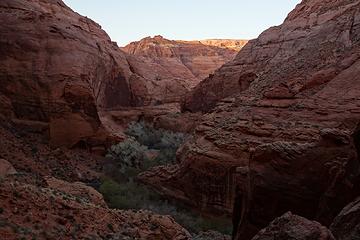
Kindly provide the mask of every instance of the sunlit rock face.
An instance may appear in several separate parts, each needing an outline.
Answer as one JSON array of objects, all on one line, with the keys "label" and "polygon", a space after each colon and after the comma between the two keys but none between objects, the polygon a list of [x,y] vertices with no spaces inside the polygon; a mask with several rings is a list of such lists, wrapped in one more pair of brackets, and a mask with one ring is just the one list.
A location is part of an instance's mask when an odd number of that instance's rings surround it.
[{"label": "sunlit rock face", "polygon": [[207,111],[194,132],[194,138],[188,141],[178,152],[178,164],[170,167],[157,168],[141,175],[140,179],[160,192],[183,201],[205,212],[232,214],[234,222],[234,235],[239,239],[249,239],[275,218],[289,211],[309,219],[315,219],[327,227],[343,207],[359,194],[359,165],[360,75],[360,1],[329,1],[307,0],[298,5],[288,16],[283,24],[265,31],[256,39],[249,42],[240,52],[235,59],[218,70],[214,75],[199,84],[184,104],[184,111]]},{"label": "sunlit rock face", "polygon": [[238,52],[247,42],[243,40],[216,40],[194,41],[177,41],[165,39],[161,36],[145,38],[137,42],[132,42],[121,49],[129,54],[129,62],[134,72],[146,79],[145,84],[142,89],[148,93],[148,98],[142,99],[146,103],[180,102],[185,95],[202,80],[211,74],[225,63],[233,59]]}]

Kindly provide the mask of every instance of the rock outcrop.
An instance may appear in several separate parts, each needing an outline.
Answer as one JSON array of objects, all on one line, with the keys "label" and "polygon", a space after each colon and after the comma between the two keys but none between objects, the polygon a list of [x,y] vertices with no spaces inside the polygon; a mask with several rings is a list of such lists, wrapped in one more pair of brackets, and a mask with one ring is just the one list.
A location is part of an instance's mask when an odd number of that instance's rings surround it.
[{"label": "rock outcrop", "polygon": [[182,201],[204,212],[233,214],[234,234],[248,240],[275,218],[289,211],[301,216],[318,221],[325,226],[329,226],[334,218],[346,204],[359,194],[359,171],[360,74],[360,1],[334,1],[304,0],[289,15],[282,26],[270,28],[243,48],[234,61],[224,65],[214,76],[201,82],[184,106],[184,110],[198,111],[208,111],[194,131],[194,138],[186,143],[178,152],[178,165],[156,168],[140,176],[140,180],[150,185],[159,192]]},{"label": "rock outcrop", "polygon": [[277,99],[286,99],[299,98],[313,95],[326,85],[330,81],[350,67],[358,60],[358,50],[359,34],[358,1],[329,1],[325,3],[321,1],[303,1],[288,16],[283,24],[269,29],[264,32],[256,39],[250,41],[240,52],[234,60],[224,65],[211,76],[200,83],[196,88],[187,98],[183,106],[184,110],[197,111],[207,111],[214,107],[219,100],[241,92],[258,98]]},{"label": "rock outcrop", "polygon": [[0,104],[5,106],[0,112],[7,116],[12,114],[14,118],[25,121],[48,123],[48,131],[52,144],[73,146],[82,140],[104,135],[97,112],[97,107],[131,106],[133,103],[129,79],[132,74],[125,55],[100,27],[93,21],[74,12],[60,0],[5,0],[0,3],[0,18],[2,23],[0,29],[0,51],[1,55],[0,64]]},{"label": "rock outcrop", "polygon": [[307,240],[336,240],[331,233],[327,228],[316,222],[308,220],[302,217],[294,215],[289,212],[276,219],[267,227],[259,232],[252,240]]},{"label": "rock outcrop", "polygon": [[205,45],[212,46],[214,46],[227,49],[232,49],[238,51],[240,51],[248,42],[248,40],[243,40],[225,39],[208,39],[204,40],[200,40],[199,42]]},{"label": "rock outcrop", "polygon": [[346,206],[334,220],[334,221],[330,227],[330,228],[337,240],[351,240],[360,239],[360,198],[357,198],[356,200]]},{"label": "rock outcrop", "polygon": [[102,195],[94,189],[91,187],[81,182],[77,182],[71,183],[51,177],[46,177],[45,180],[48,187],[49,188],[59,191],[63,192],[65,194],[71,195],[78,198],[82,198],[82,199],[99,206],[106,207],[106,204]]},{"label": "rock outcrop", "polygon": [[[137,42],[133,42],[121,49],[129,54],[128,59],[133,71],[144,78],[146,80],[142,89],[146,92],[149,98],[142,101],[149,102],[155,104],[174,102],[178,102],[194,87],[202,80],[210,75],[218,68],[235,57],[239,49],[245,45],[247,41],[235,40],[227,40],[191,41],[178,41],[165,39],[161,36],[156,36],[152,38],[148,37]],[[141,91],[137,94],[141,95]]]},{"label": "rock outcrop", "polygon": [[[224,64],[232,60],[241,48],[246,45],[247,41],[245,40],[214,40],[192,41],[169,40],[164,38],[161,36],[152,37],[147,37],[137,42],[133,42],[121,49],[126,52],[133,55],[144,57],[148,60],[157,63],[172,74],[176,78],[183,78],[184,80],[192,82],[191,86],[195,86],[200,81],[207,77]],[[160,79],[162,76],[162,72],[158,73]]]},{"label": "rock outcrop", "polygon": [[106,207],[97,205],[80,196],[75,196],[65,192],[50,188],[32,185],[28,183],[29,179],[25,181],[20,179],[6,179],[0,183],[1,192],[0,197],[1,206],[0,209],[0,235],[2,239],[18,239],[22,238],[27,239],[144,239],[153,240],[157,239],[182,240],[191,239],[191,235],[170,217],[157,215],[147,211],[135,211],[113,210]]}]

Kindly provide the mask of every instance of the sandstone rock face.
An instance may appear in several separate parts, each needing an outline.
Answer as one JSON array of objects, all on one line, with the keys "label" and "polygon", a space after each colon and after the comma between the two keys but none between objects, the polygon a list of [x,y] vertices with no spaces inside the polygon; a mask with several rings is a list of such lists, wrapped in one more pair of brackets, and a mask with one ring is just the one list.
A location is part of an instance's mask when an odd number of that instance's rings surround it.
[{"label": "sandstone rock face", "polygon": [[[156,36],[152,38],[148,37],[136,42],[131,43],[123,48],[122,49],[127,53],[152,59],[161,64],[169,64],[169,66],[163,66],[170,72],[180,78],[189,78],[196,79],[199,80],[191,85],[194,86],[201,80],[205,78],[225,63],[233,59],[239,50],[248,42],[244,40],[215,40],[193,41],[179,41],[166,39],[161,36]],[[174,64],[173,69],[171,69],[171,64]],[[237,48],[233,46],[238,46]],[[188,75],[183,75],[185,73]]]},{"label": "sandstone rock face", "polygon": [[232,49],[238,51],[240,51],[248,42],[248,40],[243,40],[225,39],[208,39],[204,40],[200,40],[199,42],[205,45],[212,46],[214,46],[227,49]]},{"label": "sandstone rock face", "polygon": [[[234,234],[244,239],[251,239],[259,229],[267,226],[269,222],[289,211],[301,216],[318,221],[328,227],[332,220],[345,205],[360,194],[359,146],[360,98],[360,61],[359,57],[360,31],[360,21],[359,1],[328,1],[308,0],[302,2],[288,17],[283,25],[266,30],[258,39],[252,41],[242,50],[234,61],[224,66],[210,79],[205,80],[196,89],[185,108],[189,110],[212,110],[203,116],[200,123],[194,131],[195,137],[178,150],[178,164],[170,167],[159,167],[141,175],[140,179],[162,193],[185,202],[205,212],[233,214]],[[213,102],[217,102],[217,106],[211,109]]]},{"label": "sandstone rock face", "polygon": [[260,35],[258,39],[252,40],[241,50],[234,60],[224,65],[211,76],[200,83],[196,88],[187,98],[184,104],[184,110],[197,111],[208,111],[221,99],[244,91],[258,98],[282,99],[297,98],[314,95],[330,81],[354,64],[358,58],[359,24],[358,1],[329,1],[325,3],[321,1],[303,1],[288,16],[282,25],[268,29]]},{"label": "sandstone rock face", "polygon": [[316,222],[307,220],[307,219],[294,215],[289,212],[276,219],[267,227],[259,232],[252,240],[291,240],[336,240],[331,233],[327,228]]},{"label": "sandstone rock face", "polygon": [[345,207],[335,219],[330,228],[337,240],[353,240],[360,239],[360,198],[357,198],[357,199]]},{"label": "sandstone rock face", "polygon": [[54,145],[65,145],[72,146],[82,139],[93,137],[101,130],[101,124],[97,112],[97,107],[130,106],[132,103],[129,79],[132,74],[127,63],[126,57],[110,39],[100,26],[91,20],[74,12],[60,0],[5,0],[0,3],[1,34],[0,47],[1,58],[0,63],[0,87],[1,104],[6,104],[7,108],[0,110],[4,114],[8,114],[10,109],[16,119],[48,122],[50,138]]},{"label": "sandstone rock face", "polygon": [[[128,58],[132,70],[145,79],[143,87],[137,87],[134,89],[143,89],[150,98],[142,100],[147,103],[179,102],[183,96],[191,90],[195,85],[208,76],[225,63],[233,59],[240,48],[246,44],[246,41],[234,40],[217,40],[195,41],[174,41],[166,39],[161,36],[156,36],[152,38],[148,37],[137,42],[133,42],[121,49],[131,55]],[[133,94],[144,95],[144,93],[136,92]]]}]

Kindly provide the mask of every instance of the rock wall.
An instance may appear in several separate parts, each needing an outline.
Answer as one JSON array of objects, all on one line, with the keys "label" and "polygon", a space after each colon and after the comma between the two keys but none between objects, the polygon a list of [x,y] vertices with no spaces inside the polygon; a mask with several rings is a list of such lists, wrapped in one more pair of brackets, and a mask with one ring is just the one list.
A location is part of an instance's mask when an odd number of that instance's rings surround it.
[{"label": "rock wall", "polygon": [[[71,146],[77,143],[80,139],[96,136],[101,129],[101,124],[97,112],[97,107],[132,106],[132,96],[129,81],[131,73],[125,56],[111,40],[98,24],[89,19],[74,12],[61,1],[29,0],[5,0],[0,2],[0,18],[2,22],[0,29],[0,53],[2,57],[0,61],[0,94],[3,101],[16,119],[45,122],[49,122],[49,133],[51,141],[54,145],[66,145]],[[2,108],[1,112],[8,115],[9,111]]]},{"label": "rock wall", "polygon": [[239,54],[235,60],[219,69],[212,78],[207,79],[200,83],[184,106],[186,110],[195,111],[199,110],[206,111],[194,132],[194,138],[186,143],[178,153],[178,164],[170,167],[157,168],[141,175],[140,179],[162,193],[185,202],[203,212],[215,214],[232,214],[237,235],[248,239],[275,218],[289,211],[301,216],[316,220],[327,226],[346,204],[359,194],[359,162],[360,78],[359,44],[360,24],[359,1],[331,1],[305,0],[295,8],[281,26],[271,28],[260,35],[258,39],[251,41]]},{"label": "rock wall", "polygon": [[234,60],[224,65],[211,76],[200,83],[184,102],[182,109],[192,111],[207,111],[214,107],[219,100],[241,92],[259,98],[282,99],[299,98],[313,95],[335,77],[355,63],[358,58],[359,26],[359,14],[358,1],[307,1],[302,1],[288,16],[282,25],[271,28],[265,31],[256,39],[250,41],[240,52]]},{"label": "rock wall", "polygon": [[142,98],[143,103],[159,104],[173,102],[180,102],[185,95],[202,80],[211,74],[225,63],[233,59],[237,53],[248,41],[242,40],[226,40],[184,41],[170,40],[166,39],[161,36],[148,37],[136,42],[132,42],[121,49],[129,54],[128,59],[133,71],[144,78],[143,86],[134,88],[142,91],[134,93],[139,96],[147,96],[147,98]]}]

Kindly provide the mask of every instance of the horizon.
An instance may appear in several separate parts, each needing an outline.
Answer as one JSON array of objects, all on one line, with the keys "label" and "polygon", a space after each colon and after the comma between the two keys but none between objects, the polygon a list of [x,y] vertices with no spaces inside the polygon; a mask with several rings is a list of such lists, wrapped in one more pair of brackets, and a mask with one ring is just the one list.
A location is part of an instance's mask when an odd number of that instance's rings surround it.
[{"label": "horizon", "polygon": [[[258,0],[254,1],[246,0],[240,2],[236,0],[223,0],[220,5],[217,0],[201,0],[194,2],[190,0],[176,1],[157,0],[151,3],[143,0],[136,0],[120,2],[114,0],[110,0],[106,3],[93,0],[88,0],[85,5],[83,0],[64,0],[65,4],[80,14],[88,17],[100,24],[110,37],[112,41],[116,41],[121,48],[132,42],[135,42],[147,37],[152,37],[160,35],[167,39],[174,40],[195,41],[212,39],[249,40],[257,38],[257,36],[270,27],[280,25],[284,20],[288,14],[301,0],[280,0],[274,3],[264,0]],[[117,13],[121,10],[121,14]],[[227,6],[234,6],[230,8]]]}]

